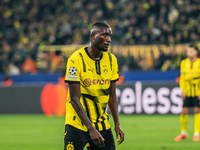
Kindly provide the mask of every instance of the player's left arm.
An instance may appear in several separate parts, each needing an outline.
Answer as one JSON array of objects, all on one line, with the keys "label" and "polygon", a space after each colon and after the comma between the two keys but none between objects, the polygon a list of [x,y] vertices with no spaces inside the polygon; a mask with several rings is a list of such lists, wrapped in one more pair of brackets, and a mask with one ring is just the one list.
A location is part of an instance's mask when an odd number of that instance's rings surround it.
[{"label": "player's left arm", "polygon": [[109,87],[109,92],[110,98],[108,104],[110,110],[113,117],[114,123],[115,123],[115,127],[116,137],[118,138],[120,135],[120,139],[118,140],[118,144],[121,144],[124,140],[124,133],[120,126],[119,120],[118,109],[118,103],[116,95],[116,82],[111,82],[110,89]]}]

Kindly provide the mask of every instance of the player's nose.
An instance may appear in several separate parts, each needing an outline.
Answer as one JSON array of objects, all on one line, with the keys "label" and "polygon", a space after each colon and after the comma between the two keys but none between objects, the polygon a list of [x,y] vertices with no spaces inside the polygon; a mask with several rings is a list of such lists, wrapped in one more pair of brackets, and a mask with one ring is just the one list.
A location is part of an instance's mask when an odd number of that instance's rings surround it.
[{"label": "player's nose", "polygon": [[111,37],[109,36],[106,37],[106,42],[110,43],[111,41]]}]

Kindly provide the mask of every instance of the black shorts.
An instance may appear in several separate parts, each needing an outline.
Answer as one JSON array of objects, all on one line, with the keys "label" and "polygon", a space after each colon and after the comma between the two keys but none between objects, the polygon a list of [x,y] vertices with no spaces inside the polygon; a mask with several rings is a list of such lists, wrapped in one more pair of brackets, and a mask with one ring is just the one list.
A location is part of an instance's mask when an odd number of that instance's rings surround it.
[{"label": "black shorts", "polygon": [[186,97],[183,102],[183,107],[200,107],[200,100],[198,100],[198,97]]},{"label": "black shorts", "polygon": [[65,125],[65,129],[64,140],[65,146],[64,150],[83,150],[83,149],[88,142],[90,146],[86,148],[89,150],[115,150],[115,145],[113,135],[111,129],[104,131],[100,131],[100,133],[103,137],[105,140],[105,147],[101,148],[96,146],[92,141],[90,137],[88,132],[85,132],[70,125]]}]

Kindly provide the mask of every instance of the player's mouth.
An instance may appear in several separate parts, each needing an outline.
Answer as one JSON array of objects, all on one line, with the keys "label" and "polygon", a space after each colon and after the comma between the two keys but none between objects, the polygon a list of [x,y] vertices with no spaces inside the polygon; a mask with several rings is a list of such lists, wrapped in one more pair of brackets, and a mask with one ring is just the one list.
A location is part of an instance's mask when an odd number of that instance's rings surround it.
[{"label": "player's mouth", "polygon": [[106,48],[108,48],[110,44],[104,44]]}]

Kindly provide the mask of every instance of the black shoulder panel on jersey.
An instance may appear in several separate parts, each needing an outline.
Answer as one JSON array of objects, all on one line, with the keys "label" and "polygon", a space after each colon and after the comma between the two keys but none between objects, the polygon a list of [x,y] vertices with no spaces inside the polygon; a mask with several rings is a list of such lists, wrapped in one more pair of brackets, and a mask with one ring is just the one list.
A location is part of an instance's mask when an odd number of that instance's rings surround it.
[{"label": "black shoulder panel on jersey", "polygon": [[81,53],[78,54],[81,56],[83,63],[83,72],[86,72],[86,67],[83,57]]},{"label": "black shoulder panel on jersey", "polygon": [[108,53],[110,61],[110,62],[111,72],[112,70],[112,58],[111,53]]}]

